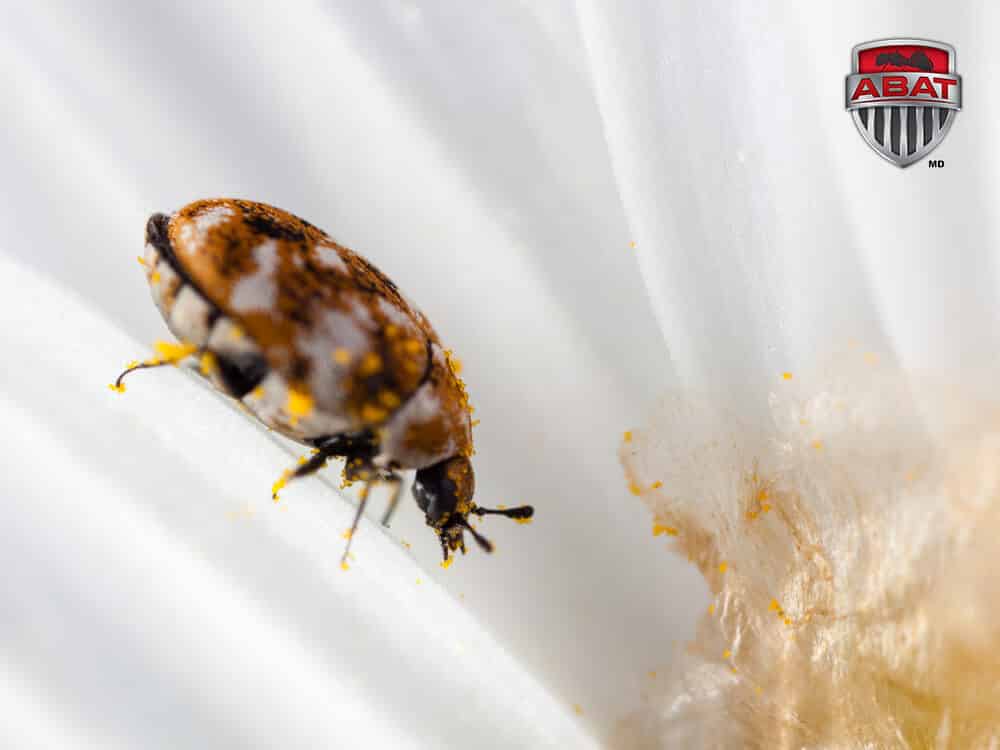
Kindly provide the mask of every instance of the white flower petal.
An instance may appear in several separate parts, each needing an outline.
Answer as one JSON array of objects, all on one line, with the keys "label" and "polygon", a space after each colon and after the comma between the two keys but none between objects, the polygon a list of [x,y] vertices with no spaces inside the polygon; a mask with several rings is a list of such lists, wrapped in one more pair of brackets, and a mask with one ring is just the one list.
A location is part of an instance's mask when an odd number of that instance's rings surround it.
[{"label": "white flower petal", "polygon": [[0,695],[12,698],[3,710],[21,710],[17,723],[0,722],[0,741],[77,734],[103,747],[288,746],[458,747],[469,742],[494,747],[584,747],[591,742],[567,709],[518,666],[453,597],[420,573],[409,554],[376,524],[364,523],[355,540],[351,568],[339,570],[339,555],[353,511],[326,482],[303,482],[287,489],[279,506],[269,498],[269,486],[293,456],[190,374],[169,369],[136,373],[123,396],[111,392],[106,384],[137,345],[73,296],[8,260],[0,261],[0,296],[7,305],[0,346],[9,362],[0,375],[0,419],[5,437],[4,502],[0,511],[0,562],[5,570],[4,617],[0,625],[6,668]]}]

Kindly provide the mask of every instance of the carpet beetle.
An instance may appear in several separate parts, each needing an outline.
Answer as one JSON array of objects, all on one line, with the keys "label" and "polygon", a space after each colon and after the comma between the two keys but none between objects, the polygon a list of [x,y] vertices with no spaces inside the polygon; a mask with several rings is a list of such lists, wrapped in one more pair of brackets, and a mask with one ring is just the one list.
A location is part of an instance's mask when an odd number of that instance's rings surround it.
[{"label": "carpet beetle", "polygon": [[364,483],[342,563],[345,567],[349,547],[374,481],[392,484],[392,496],[382,521],[386,525],[401,494],[400,470],[417,470],[411,492],[439,539],[446,566],[454,550],[465,552],[464,533],[468,531],[486,552],[493,546],[468,524],[469,515],[499,514],[524,522],[534,515],[531,507],[487,509],[473,503],[474,485],[471,409],[457,365],[426,318],[381,270],[313,225],[282,210],[261,203],[230,199],[198,200],[169,215],[156,213],[147,221],[145,255],[141,258],[156,306],[180,344],[158,344],[156,358],[131,363],[111,387],[122,392],[124,376],[133,370],[176,363],[188,357],[199,356],[202,373],[220,390],[239,401],[265,425],[314,451],[282,475],[272,489],[273,498],[290,479],[303,477],[321,469],[332,456],[345,459],[344,481]]}]

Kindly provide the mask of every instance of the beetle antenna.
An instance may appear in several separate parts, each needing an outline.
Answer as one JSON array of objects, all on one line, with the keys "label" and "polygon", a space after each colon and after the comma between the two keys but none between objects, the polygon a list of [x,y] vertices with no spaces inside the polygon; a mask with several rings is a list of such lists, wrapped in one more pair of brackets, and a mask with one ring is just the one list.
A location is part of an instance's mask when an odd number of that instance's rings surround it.
[{"label": "beetle antenna", "polygon": [[458,522],[464,529],[468,531],[483,550],[489,553],[493,553],[493,544],[487,539],[480,534],[463,518],[459,517]]},{"label": "beetle antenna", "polygon": [[533,506],[527,505],[511,508],[493,509],[489,508],[477,507],[473,508],[470,513],[480,516],[487,515],[500,515],[517,520],[526,520],[532,518],[534,511]]}]

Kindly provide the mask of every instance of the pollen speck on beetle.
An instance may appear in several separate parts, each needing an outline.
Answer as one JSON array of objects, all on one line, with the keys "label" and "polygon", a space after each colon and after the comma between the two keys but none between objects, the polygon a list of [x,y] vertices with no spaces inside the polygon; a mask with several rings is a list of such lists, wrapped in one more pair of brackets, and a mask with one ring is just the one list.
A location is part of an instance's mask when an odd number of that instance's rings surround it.
[{"label": "pollen speck on beetle", "polygon": [[146,224],[146,254],[140,257],[155,304],[179,343],[157,342],[155,358],[130,364],[110,388],[124,393],[123,377],[134,370],[173,364],[197,356],[200,374],[270,429],[313,450],[310,456],[282,473],[271,489],[274,501],[289,482],[321,470],[330,458],[344,459],[343,487],[360,481],[362,490],[341,563],[346,571],[350,544],[374,483],[386,483],[393,491],[383,523],[388,523],[402,488],[401,471],[416,470],[412,493],[427,523],[437,535],[446,567],[455,551],[466,552],[465,537],[468,533],[483,550],[492,551],[494,546],[473,527],[468,518],[499,514],[527,524],[534,512],[530,506],[495,510],[474,504],[472,408],[461,374],[462,363],[444,347],[430,323],[378,268],[313,225],[285,211],[260,203],[235,199],[198,200],[171,214],[154,214]]}]

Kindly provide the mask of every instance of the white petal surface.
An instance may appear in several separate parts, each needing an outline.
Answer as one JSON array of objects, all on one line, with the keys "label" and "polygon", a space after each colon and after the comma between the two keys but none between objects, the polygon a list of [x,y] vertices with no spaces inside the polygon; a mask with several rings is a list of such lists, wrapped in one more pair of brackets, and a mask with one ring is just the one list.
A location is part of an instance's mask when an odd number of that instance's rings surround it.
[{"label": "white petal surface", "polygon": [[0,724],[0,747],[50,746],[52,735],[69,735],[101,747],[288,746],[458,747],[475,736],[477,746],[558,748],[590,744],[572,717],[492,639],[452,596],[422,576],[404,549],[375,525],[365,524],[354,545],[355,562],[346,572],[339,569],[340,531],[349,526],[353,510],[328,485],[313,482],[296,493],[296,503],[258,502],[276,466],[293,461],[277,442],[188,373],[169,371],[118,396],[103,386],[108,358],[119,359],[135,344],[68,294],[8,261],[0,262],[0,295],[12,303],[0,345],[18,364],[0,374],[0,420],[17,440],[7,445],[0,563],[5,569],[3,638],[5,706],[19,721]]},{"label": "white petal surface", "polygon": [[[538,513],[531,527],[491,522],[485,528],[499,547],[495,556],[470,555],[445,572],[438,569],[438,548],[411,503],[398,514],[393,531],[410,542],[425,576],[437,579],[560,700],[564,710],[599,734],[637,703],[642,674],[659,660],[664,632],[686,639],[694,613],[658,600],[683,601],[704,588],[681,564],[663,566],[643,509],[628,500],[614,452],[618,438],[669,377],[670,367],[633,258],[571,5],[536,10],[502,3],[476,5],[458,16],[392,3],[178,5],[155,9],[126,4],[43,3],[11,11],[0,33],[0,82],[6,127],[3,155],[6,210],[0,214],[0,250],[63,282],[139,342],[165,335],[135,262],[146,216],[202,196],[233,195],[268,201],[309,218],[376,262],[421,306],[462,361],[477,417],[477,485],[483,503],[535,503]],[[283,464],[256,458],[262,477],[247,501],[262,502]],[[221,487],[236,471],[206,448]],[[157,449],[144,459],[166,473],[177,458]],[[108,356],[106,377],[143,350]],[[290,506],[309,496],[304,484],[284,493]],[[174,542],[191,545],[197,522]],[[138,412],[142,405],[126,398],[119,407]],[[261,564],[282,553],[262,548]],[[199,425],[177,421],[180,436]],[[335,534],[328,545],[333,556],[341,540]],[[170,374],[142,373],[150,382]],[[212,410],[202,424],[216,428]]]},{"label": "white petal surface", "polygon": [[[578,746],[636,708],[647,671],[665,665],[708,601],[703,582],[650,535],[650,516],[624,489],[615,452],[622,430],[641,421],[654,398],[673,385],[698,389],[753,424],[781,372],[800,370],[852,340],[911,369],[961,373],[967,386],[992,387],[998,349],[995,184],[999,157],[992,139],[1000,103],[984,93],[1000,71],[992,37],[998,14],[991,4],[891,3],[498,1],[442,5],[394,0],[152,4],[56,0],[6,7],[0,31],[0,192],[0,249],[38,276],[3,262],[0,333],[10,349],[0,384],[4,453],[2,555],[26,572],[0,588],[0,644],[13,665],[0,679],[0,710],[20,718],[4,728],[14,746],[134,746],[155,725],[174,746],[303,745],[365,734],[370,746],[543,745]],[[463,361],[477,418],[477,494],[484,504],[531,502],[538,510],[531,527],[488,523],[498,554],[470,556],[442,572],[435,541],[411,503],[397,515],[392,536],[412,542],[413,561],[369,527],[357,540],[357,562],[346,576],[334,568],[348,509],[315,479],[286,489],[287,512],[272,509],[267,490],[288,459],[260,433],[176,371],[140,373],[124,398],[103,389],[118,367],[165,333],[134,260],[148,214],[219,194],[267,201],[307,218],[374,261],[417,302]],[[849,51],[858,42],[903,33],[955,44],[967,91],[966,109],[936,154],[946,169],[892,169],[863,145],[841,104]],[[440,607],[444,631],[475,635],[464,656],[420,637],[435,622],[423,607]],[[447,725],[440,700],[468,702],[477,696],[467,724]],[[59,329],[33,338],[12,324],[23,319]],[[445,651],[466,669],[434,662]],[[403,569],[425,583],[404,589]]]}]

